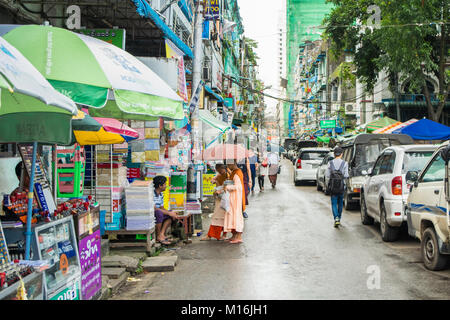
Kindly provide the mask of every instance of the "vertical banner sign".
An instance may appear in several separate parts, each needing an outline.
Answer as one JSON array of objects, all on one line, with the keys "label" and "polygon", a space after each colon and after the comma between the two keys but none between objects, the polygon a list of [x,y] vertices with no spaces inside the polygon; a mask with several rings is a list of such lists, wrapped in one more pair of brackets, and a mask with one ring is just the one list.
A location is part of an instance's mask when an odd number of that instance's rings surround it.
[{"label": "vertical banner sign", "polygon": [[166,57],[176,59],[178,60],[178,73],[177,92],[179,96],[183,99],[185,103],[188,103],[188,94],[185,74],[184,53],[177,48],[170,40],[166,39],[165,41],[166,51]]},{"label": "vertical banner sign", "polygon": [[200,82],[196,89],[194,94],[192,95],[191,100],[189,104],[189,107],[190,113],[193,113],[198,104],[200,99],[200,95],[204,85],[203,81],[200,81]]},{"label": "vertical banner sign", "polygon": [[216,20],[220,19],[220,7],[219,0],[206,0],[206,4],[205,19],[208,20]]},{"label": "vertical banner sign", "polygon": [[79,241],[79,253],[81,269],[81,295],[83,300],[90,300],[102,288],[101,271],[101,242],[100,229],[85,237]]}]

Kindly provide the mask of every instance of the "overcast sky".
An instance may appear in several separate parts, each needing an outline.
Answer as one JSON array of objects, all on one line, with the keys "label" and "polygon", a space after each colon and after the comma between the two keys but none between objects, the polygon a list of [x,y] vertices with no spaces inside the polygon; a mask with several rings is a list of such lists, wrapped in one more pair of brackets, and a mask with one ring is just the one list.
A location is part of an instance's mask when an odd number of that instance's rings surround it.
[{"label": "overcast sky", "polygon": [[[265,86],[271,85],[275,87],[278,80],[277,57],[277,38],[277,26],[282,3],[280,0],[238,0],[238,4],[240,8],[240,14],[242,18],[244,26],[244,35],[258,42],[258,47],[256,51],[260,59],[258,62],[259,66],[260,79],[265,82]],[[266,97],[265,101],[270,112],[274,112],[277,101]],[[268,90],[265,92],[274,96],[278,96],[277,91]]]}]

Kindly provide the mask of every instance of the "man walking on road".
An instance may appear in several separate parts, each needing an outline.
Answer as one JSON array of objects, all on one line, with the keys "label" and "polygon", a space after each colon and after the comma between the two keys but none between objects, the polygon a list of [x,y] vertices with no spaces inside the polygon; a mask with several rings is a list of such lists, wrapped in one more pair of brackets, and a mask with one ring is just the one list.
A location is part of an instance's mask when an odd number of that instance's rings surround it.
[{"label": "man walking on road", "polygon": [[329,182],[329,188],[331,195],[331,200],[333,216],[335,221],[334,226],[339,227],[343,208],[343,199],[345,188],[345,179],[349,177],[348,170],[348,163],[342,159],[343,152],[342,148],[338,146],[334,150],[335,159],[329,162],[328,167],[326,172],[326,176]]}]

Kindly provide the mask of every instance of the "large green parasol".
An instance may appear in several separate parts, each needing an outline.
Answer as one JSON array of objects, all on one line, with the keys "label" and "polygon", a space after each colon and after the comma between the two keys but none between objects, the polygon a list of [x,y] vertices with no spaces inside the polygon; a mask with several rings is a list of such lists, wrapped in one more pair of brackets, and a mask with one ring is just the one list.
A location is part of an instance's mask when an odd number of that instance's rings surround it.
[{"label": "large green parasol", "polygon": [[79,104],[89,107],[90,115],[96,117],[114,118],[124,120],[154,120],[159,117],[175,120],[180,120],[184,118],[182,100],[171,87],[138,59],[125,51],[104,41],[56,27],[33,25],[0,25],[0,35],[13,45],[31,62],[52,85],[57,90]]}]

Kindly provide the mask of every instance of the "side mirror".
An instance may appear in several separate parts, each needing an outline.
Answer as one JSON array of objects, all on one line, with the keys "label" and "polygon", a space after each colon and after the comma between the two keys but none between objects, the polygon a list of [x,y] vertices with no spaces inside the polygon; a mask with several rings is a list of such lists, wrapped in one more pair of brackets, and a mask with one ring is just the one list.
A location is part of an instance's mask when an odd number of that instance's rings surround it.
[{"label": "side mirror", "polygon": [[368,171],[364,170],[361,171],[363,172],[361,172],[363,176],[367,176],[368,175]]},{"label": "side mirror", "polygon": [[408,171],[405,178],[407,184],[414,184],[415,188],[417,185],[419,175],[418,171]]},{"label": "side mirror", "polygon": [[372,175],[373,171],[372,167],[371,169],[370,167],[367,171],[367,175]]}]

